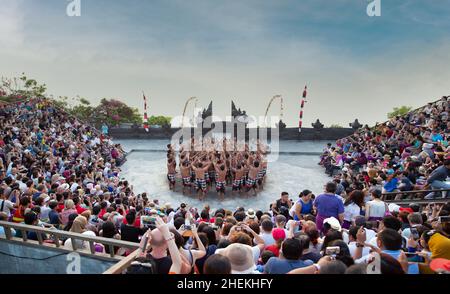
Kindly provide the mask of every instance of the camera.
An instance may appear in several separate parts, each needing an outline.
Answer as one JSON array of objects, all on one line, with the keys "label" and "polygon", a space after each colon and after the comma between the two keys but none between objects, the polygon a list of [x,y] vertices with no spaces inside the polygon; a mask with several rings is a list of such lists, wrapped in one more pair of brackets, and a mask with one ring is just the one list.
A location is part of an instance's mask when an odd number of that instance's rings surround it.
[{"label": "camera", "polygon": [[330,247],[326,247],[325,254],[329,256],[335,257],[336,255],[340,253],[340,247],[338,246],[328,246]]}]

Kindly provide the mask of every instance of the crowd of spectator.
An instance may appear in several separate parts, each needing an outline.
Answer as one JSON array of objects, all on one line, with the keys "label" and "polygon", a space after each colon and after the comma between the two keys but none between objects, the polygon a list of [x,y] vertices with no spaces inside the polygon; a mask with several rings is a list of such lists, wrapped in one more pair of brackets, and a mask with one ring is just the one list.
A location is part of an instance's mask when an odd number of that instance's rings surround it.
[{"label": "crowd of spectator", "polygon": [[[429,190],[450,189],[450,183],[446,180],[449,175],[449,133],[450,125],[449,116],[450,104],[447,96],[443,96],[439,101],[428,104],[424,107],[410,112],[403,116],[395,116],[388,121],[373,128],[366,127],[358,131],[353,135],[337,141],[335,146],[329,143],[319,162],[326,168],[326,173],[337,178],[336,181],[343,185],[342,192],[352,186],[362,189],[364,187],[376,187],[384,193],[391,193],[418,190]],[[427,199],[431,199],[450,196],[449,190],[442,192],[432,192],[417,195]],[[397,198],[404,197],[400,193]]]},{"label": "crowd of spectator", "polygon": [[[33,99],[22,103],[4,105],[0,109],[0,220],[67,231],[88,236],[99,236],[132,242],[140,244],[137,252],[96,243],[94,248],[98,254],[113,252],[118,255],[137,254],[135,259],[124,272],[128,274],[324,274],[365,274],[370,273],[393,274],[448,273],[450,254],[450,203],[433,202],[425,207],[413,202],[407,207],[384,203],[383,192],[431,188],[445,188],[450,162],[448,155],[448,99],[444,99],[403,117],[396,117],[375,129],[365,129],[328,147],[320,161],[334,179],[324,185],[324,192],[316,196],[309,190],[301,191],[294,201],[287,192],[282,192],[266,211],[240,207],[233,211],[220,208],[192,207],[185,203],[173,206],[169,203],[161,203],[145,193],[136,193],[130,183],[120,177],[120,165],[124,160],[124,151],[107,136],[53,106],[49,99]],[[69,250],[75,246],[80,250],[89,250],[89,242],[69,239],[56,241]],[[441,198],[447,194],[439,192],[427,195],[427,198]],[[38,240],[36,233],[30,230],[27,234],[28,240]],[[0,225],[0,238],[5,236],[4,228]],[[49,237],[45,242],[54,243]]]}]

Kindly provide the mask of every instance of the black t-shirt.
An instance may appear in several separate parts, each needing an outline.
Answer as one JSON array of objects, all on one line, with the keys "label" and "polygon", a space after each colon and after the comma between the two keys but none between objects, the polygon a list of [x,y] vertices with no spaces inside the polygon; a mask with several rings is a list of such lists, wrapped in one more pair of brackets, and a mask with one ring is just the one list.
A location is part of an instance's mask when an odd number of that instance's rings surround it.
[{"label": "black t-shirt", "polygon": [[[286,201],[286,203],[283,203],[281,199],[278,199],[276,202],[276,208],[279,212],[279,213],[283,215],[287,218],[289,218],[289,205]],[[276,213],[275,214],[276,216]]]},{"label": "black t-shirt", "polygon": [[153,258],[154,262],[155,260],[157,270],[157,274],[168,274],[172,265],[172,261],[170,256],[168,256],[158,259]]},{"label": "black t-shirt", "polygon": [[146,232],[145,231],[139,228],[132,226],[124,224],[121,224],[120,230],[121,232],[121,240],[138,243],[140,242],[139,237],[139,236],[144,234]]}]

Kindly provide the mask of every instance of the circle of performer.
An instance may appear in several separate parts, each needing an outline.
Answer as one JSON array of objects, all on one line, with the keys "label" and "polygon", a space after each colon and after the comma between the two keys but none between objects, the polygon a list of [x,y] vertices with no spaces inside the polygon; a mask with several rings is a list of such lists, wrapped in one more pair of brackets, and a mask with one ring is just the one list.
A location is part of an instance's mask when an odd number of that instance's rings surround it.
[{"label": "circle of performer", "polygon": [[[237,195],[248,196],[252,195],[256,196],[258,192],[262,190],[265,182],[268,164],[267,160],[268,146],[258,139],[250,148],[248,143],[234,139],[223,138],[223,139],[206,138],[200,139],[191,138],[188,142],[181,143],[177,152],[172,144],[167,144],[167,177],[170,190],[175,191],[178,182],[182,187],[181,191],[185,195],[191,195],[194,190],[199,200],[204,200],[208,192],[215,189],[220,200],[224,200],[227,192],[227,186],[233,195]],[[178,166],[179,173],[176,171]]]}]

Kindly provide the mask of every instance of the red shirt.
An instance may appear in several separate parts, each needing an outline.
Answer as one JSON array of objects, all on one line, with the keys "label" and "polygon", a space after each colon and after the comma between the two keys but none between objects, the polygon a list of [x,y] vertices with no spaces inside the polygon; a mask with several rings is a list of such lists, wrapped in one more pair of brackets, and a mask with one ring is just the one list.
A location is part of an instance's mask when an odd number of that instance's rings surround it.
[{"label": "red shirt", "polygon": [[104,213],[105,215],[107,211],[105,210],[107,209],[101,209],[101,210],[98,216],[100,219],[103,219]]},{"label": "red shirt", "polygon": [[[140,216],[138,216],[135,220],[134,224],[132,225],[135,227],[140,228]],[[126,218],[123,218],[123,222],[124,224],[128,224]]]},{"label": "red shirt", "polygon": [[64,203],[59,203],[56,209],[58,213],[63,212],[61,211],[65,208]]},{"label": "red shirt", "polygon": [[198,221],[198,223],[207,222],[205,223],[210,223],[210,220],[206,219],[201,219],[201,217]]},{"label": "red shirt", "polygon": [[266,250],[270,250],[269,251],[273,252],[276,257],[280,257],[279,256],[280,249],[274,244],[268,246],[264,249]]},{"label": "red shirt", "polygon": [[78,203],[75,207],[78,214],[80,214],[84,212],[85,210],[86,212],[86,209],[82,207],[81,207]]}]

